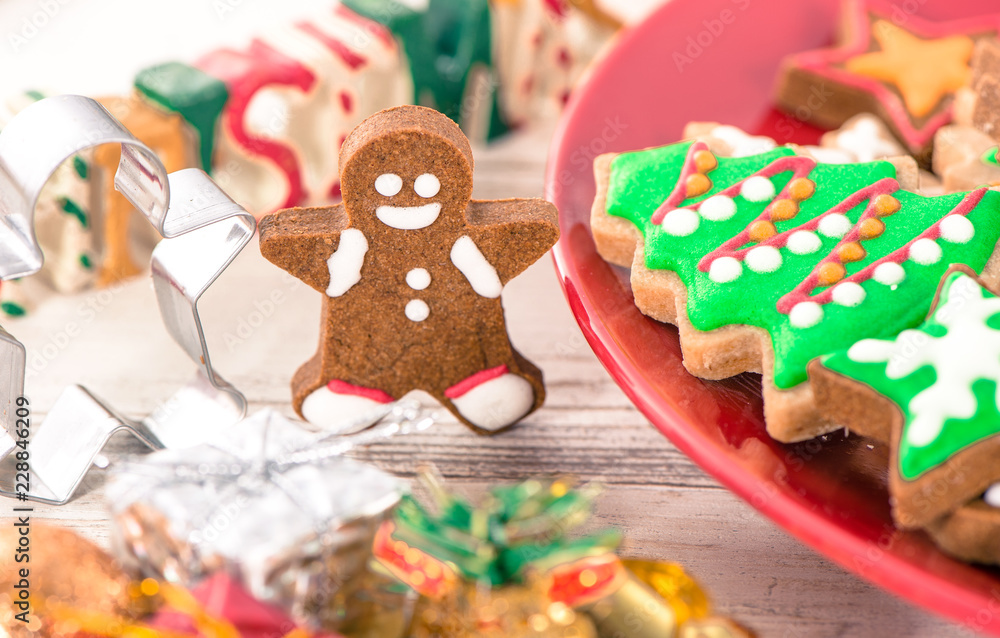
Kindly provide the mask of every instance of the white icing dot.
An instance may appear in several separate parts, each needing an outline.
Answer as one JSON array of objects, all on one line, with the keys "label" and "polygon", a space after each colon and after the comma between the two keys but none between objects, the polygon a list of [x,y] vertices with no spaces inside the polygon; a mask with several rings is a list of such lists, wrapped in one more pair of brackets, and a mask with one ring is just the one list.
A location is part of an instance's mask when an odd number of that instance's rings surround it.
[{"label": "white icing dot", "polygon": [[924,238],[918,240],[911,245],[909,252],[909,258],[919,264],[926,265],[931,265],[937,263],[942,257],[942,251],[939,245],[935,241],[928,238]]},{"label": "white icing dot", "polygon": [[737,210],[737,207],[733,199],[724,195],[717,195],[704,200],[697,211],[706,219],[712,221],[724,221],[733,217]]},{"label": "white icing dot", "polygon": [[974,237],[975,231],[973,224],[963,215],[953,214],[945,217],[941,222],[939,228],[942,238],[947,241],[953,243],[966,243]]},{"label": "white icing dot", "polygon": [[715,283],[727,283],[738,279],[742,274],[742,266],[740,262],[734,258],[730,257],[722,257],[713,261],[710,267],[709,276]]},{"label": "white icing dot", "polygon": [[820,249],[822,244],[820,239],[815,233],[808,231],[797,231],[788,237],[787,247],[794,254],[802,255],[814,253]]},{"label": "white icing dot", "polygon": [[406,282],[408,286],[415,290],[424,290],[431,284],[431,277],[428,271],[422,268],[416,268],[409,271],[406,276]]},{"label": "white icing dot", "polygon": [[415,322],[421,322],[428,318],[430,312],[429,307],[423,300],[412,300],[405,306],[405,313],[408,319]]},{"label": "white icing dot", "polygon": [[818,303],[812,302],[801,302],[794,306],[789,316],[790,324],[797,328],[807,328],[817,325],[822,319],[824,314],[822,308]]},{"label": "white icing dot", "polygon": [[700,221],[699,215],[690,209],[676,209],[667,213],[660,225],[668,234],[676,236],[688,236],[695,232],[698,228]]},{"label": "white icing dot", "polygon": [[752,176],[743,182],[740,192],[744,199],[753,202],[761,202],[773,199],[776,193],[775,188],[771,180],[762,176]]},{"label": "white icing dot", "polygon": [[745,261],[747,265],[752,271],[760,273],[769,273],[777,271],[781,267],[782,261],[780,253],[774,246],[759,246],[749,251],[745,257]]},{"label": "white icing dot", "polygon": [[853,225],[849,219],[845,215],[837,213],[829,214],[822,218],[818,226],[818,231],[825,236],[833,238],[840,238],[847,234]]},{"label": "white icing dot", "polygon": [[873,272],[872,278],[879,283],[889,286],[895,286],[902,282],[905,278],[906,274],[904,268],[900,265],[894,262],[888,262],[878,265]]},{"label": "white icing dot", "polygon": [[854,282],[845,282],[838,285],[833,289],[832,296],[833,301],[840,305],[850,307],[855,307],[861,304],[866,297],[866,293],[862,286]]},{"label": "white icing dot", "polygon": [[416,178],[414,185],[414,190],[418,196],[425,198],[429,198],[433,197],[439,193],[441,185],[437,177],[432,174],[423,174]]},{"label": "white icing dot", "polygon": [[983,499],[990,507],[1000,508],[1000,483],[994,483],[984,492]]},{"label": "white icing dot", "polygon": [[402,179],[396,174],[381,174],[376,180],[375,185],[376,191],[380,194],[387,197],[392,197],[398,194],[402,188]]}]

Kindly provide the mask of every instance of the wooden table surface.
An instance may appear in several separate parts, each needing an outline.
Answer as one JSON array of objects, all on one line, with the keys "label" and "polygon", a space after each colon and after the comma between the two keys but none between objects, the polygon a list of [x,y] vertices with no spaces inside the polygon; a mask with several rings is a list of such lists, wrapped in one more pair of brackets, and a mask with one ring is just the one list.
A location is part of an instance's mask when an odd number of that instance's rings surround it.
[{"label": "wooden table surface", "polygon": [[[497,482],[518,480],[536,474],[572,473],[608,486],[599,508],[599,520],[625,530],[628,555],[679,561],[711,591],[719,612],[734,616],[764,637],[967,636],[968,632],[913,607],[850,574],[794,540],[695,466],[648,423],[611,379],[587,345],[567,307],[548,256],[507,287],[504,298],[510,331],[515,345],[545,371],[549,395],[545,406],[510,432],[491,438],[478,437],[453,421],[442,422],[426,432],[376,444],[356,455],[401,476],[412,477],[418,465],[432,461],[455,488],[472,495]],[[148,277],[116,289],[53,299],[27,320],[9,322],[8,328],[27,344],[30,375],[26,392],[36,405],[35,428],[64,386],[79,382],[129,415],[144,416],[190,378],[194,368],[162,329]],[[253,242],[203,300],[203,314],[217,369],[249,397],[252,411],[267,406],[290,413],[288,381],[294,369],[316,349],[320,296],[264,261]],[[550,127],[538,128],[477,152],[476,197],[540,196]],[[35,515],[72,528],[106,546],[110,527],[102,496],[102,471],[93,470],[85,485],[84,493],[66,507],[38,507]],[[124,438],[113,445],[116,452],[142,452],[142,448]],[[77,324],[80,335],[67,339],[60,337],[70,322]],[[37,356],[51,342],[59,352],[52,359]],[[280,290],[280,302],[269,310],[264,301]],[[3,501],[0,512],[5,519],[14,502]],[[91,322],[85,307],[96,309]]]}]

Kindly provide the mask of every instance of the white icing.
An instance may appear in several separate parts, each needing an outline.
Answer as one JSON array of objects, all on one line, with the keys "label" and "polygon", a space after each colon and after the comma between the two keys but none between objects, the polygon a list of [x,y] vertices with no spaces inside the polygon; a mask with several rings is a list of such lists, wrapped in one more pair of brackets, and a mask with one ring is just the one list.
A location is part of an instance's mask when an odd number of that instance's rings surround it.
[{"label": "white icing", "polygon": [[738,128],[728,125],[721,125],[712,129],[711,135],[723,142],[730,147],[730,157],[742,157],[760,154],[776,148],[777,144],[772,138],[761,136],[752,136]]},{"label": "white icing", "polygon": [[361,230],[349,228],[341,232],[338,248],[327,260],[330,280],[326,293],[330,297],[339,297],[360,281],[365,257],[369,247],[367,240]]},{"label": "white icing", "polygon": [[414,190],[419,197],[426,198],[430,198],[435,196],[439,193],[441,185],[437,177],[432,174],[423,174],[416,179],[414,185]]},{"label": "white icing", "polygon": [[853,225],[851,221],[845,215],[838,213],[832,213],[823,217],[819,223],[818,228],[819,233],[832,238],[841,238],[849,232]]},{"label": "white icing", "polygon": [[850,152],[842,149],[832,148],[828,148],[817,146],[804,146],[803,149],[818,162],[828,164],[845,164],[857,162],[857,158]]},{"label": "white icing", "polygon": [[[970,419],[977,411],[977,402],[972,390],[973,383],[980,379],[1000,380],[1000,332],[987,326],[986,321],[1000,311],[1000,298],[984,297],[983,289],[968,275],[961,275],[953,280],[944,295],[946,299],[934,312],[934,319],[948,330],[940,338],[915,329],[903,331],[893,340],[868,339],[857,342],[848,350],[848,357],[857,362],[870,363],[888,362],[885,375],[891,379],[901,379],[928,365],[936,371],[934,384],[913,397],[907,406],[912,418],[904,436],[911,445],[922,447],[932,444],[940,434],[946,419]],[[1000,407],[1000,395],[994,399]]]},{"label": "white icing", "polygon": [[494,267],[489,263],[469,236],[462,236],[455,242],[450,253],[451,261],[466,278],[476,293],[484,298],[496,298],[500,296],[502,289],[502,284]]},{"label": "white icing", "polygon": [[866,297],[866,293],[862,286],[854,282],[843,282],[835,287],[832,292],[832,300],[839,305],[850,307],[855,307],[860,305]]},{"label": "white icing", "polygon": [[820,239],[815,233],[808,231],[797,231],[788,236],[787,247],[793,253],[799,255],[811,254],[819,250],[823,244]]},{"label": "white icing", "polygon": [[334,393],[325,385],[310,394],[302,404],[301,410],[306,421],[321,428],[328,433],[347,434],[363,430],[383,417],[384,413],[376,410],[382,404],[374,400],[359,395]]},{"label": "white icing", "polygon": [[535,398],[534,389],[525,378],[510,373],[506,373],[476,386],[459,397],[451,401],[460,414],[479,428],[494,431],[514,423],[526,414],[534,404]]},{"label": "white icing", "polygon": [[380,221],[388,226],[403,230],[412,230],[424,228],[434,223],[438,217],[442,208],[439,202],[417,207],[405,207],[381,206],[377,208],[376,215]]},{"label": "white icing", "polygon": [[428,271],[422,268],[416,268],[409,271],[406,276],[406,282],[409,287],[415,290],[424,290],[431,284],[431,277]]},{"label": "white icing", "polygon": [[698,229],[700,221],[699,215],[692,210],[683,208],[673,210],[666,214],[661,223],[661,227],[669,234],[675,236],[687,236],[692,234]]},{"label": "white icing", "polygon": [[394,174],[382,174],[376,179],[375,184],[376,191],[380,194],[387,197],[392,197],[396,195],[401,191],[403,183],[401,178]]},{"label": "white icing", "polygon": [[709,278],[716,283],[727,283],[738,279],[742,274],[742,266],[740,262],[734,258],[730,257],[722,257],[713,261],[710,267]]},{"label": "white icing", "polygon": [[985,492],[983,496],[983,500],[992,507],[1000,508],[1000,483],[993,483]]},{"label": "white icing", "polygon": [[733,217],[737,211],[737,207],[733,199],[724,195],[715,195],[702,202],[698,210],[699,214],[706,219],[712,221],[724,221]]},{"label": "white icing", "polygon": [[800,302],[794,306],[789,316],[789,319],[792,326],[798,328],[808,328],[816,325],[822,320],[824,313],[822,308],[818,303],[812,302]]},{"label": "white icing", "polygon": [[958,243],[960,244],[969,242],[975,236],[975,229],[972,223],[963,215],[953,214],[945,217],[940,223],[939,228],[942,238],[951,243]]},{"label": "white icing", "polygon": [[906,275],[904,268],[900,265],[894,262],[886,262],[876,267],[873,273],[872,278],[877,282],[889,286],[894,286],[899,284],[905,279]]},{"label": "white icing", "polygon": [[777,271],[781,267],[782,259],[779,250],[772,246],[758,246],[747,253],[744,261],[751,270],[758,273],[769,273]]},{"label": "white icing", "polygon": [[942,251],[940,247],[934,240],[928,238],[924,238],[918,240],[911,245],[909,252],[909,258],[918,264],[927,265],[931,265],[937,263],[942,257]]},{"label": "white icing", "polygon": [[893,156],[906,155],[906,151],[897,143],[891,140],[889,131],[873,116],[869,114],[859,115],[853,124],[843,128],[835,134],[835,140],[836,146],[849,152],[856,157],[858,162],[869,162]]},{"label": "white icing", "polygon": [[753,202],[760,202],[767,201],[774,198],[776,191],[774,186],[770,179],[760,176],[752,176],[743,182],[740,192],[744,199]]},{"label": "white icing", "polygon": [[430,310],[428,304],[422,300],[415,299],[408,302],[405,308],[405,314],[410,321],[421,322],[427,319],[430,313]]}]

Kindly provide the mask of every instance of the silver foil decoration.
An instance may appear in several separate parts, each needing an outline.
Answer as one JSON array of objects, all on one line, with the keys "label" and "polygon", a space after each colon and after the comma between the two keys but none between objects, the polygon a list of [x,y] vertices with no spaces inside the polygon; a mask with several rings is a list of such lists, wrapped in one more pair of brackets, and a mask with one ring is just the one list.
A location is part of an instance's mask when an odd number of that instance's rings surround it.
[{"label": "silver foil decoration", "polygon": [[[255,218],[228,197],[204,172],[192,168],[168,174],[156,154],[132,135],[97,102],[89,98],[68,95],[44,99],[22,110],[0,133],[0,279],[6,280],[30,275],[41,268],[43,257],[34,234],[34,209],[42,187],[62,162],[83,150],[108,143],[121,144],[121,158],[115,177],[115,186],[164,238],[153,251],[151,273],[166,330],[197,365],[196,378],[141,422],[125,418],[81,386],[71,386],[59,398],[42,425],[32,424],[30,499],[59,505],[68,502],[112,433],[125,429],[152,448],[194,446],[209,434],[243,419],[247,406],[244,396],[213,370],[197,306],[199,299],[251,239],[255,231]],[[0,495],[15,496],[14,430],[17,398],[24,394],[25,346],[0,327],[0,460]]]},{"label": "silver foil decoration", "polygon": [[205,444],[183,450],[163,450],[113,467],[105,495],[112,511],[115,552],[125,565],[139,568],[146,576],[189,587],[221,570],[237,578],[255,597],[283,608],[298,621],[318,624],[328,630],[340,630],[366,613],[364,606],[377,588],[378,576],[367,571],[375,533],[406,490],[406,483],[370,465],[341,456],[353,447],[428,428],[434,421],[416,402],[402,401],[372,416],[380,422],[362,433],[346,436],[305,430],[302,422],[293,421],[272,410],[261,411]]}]

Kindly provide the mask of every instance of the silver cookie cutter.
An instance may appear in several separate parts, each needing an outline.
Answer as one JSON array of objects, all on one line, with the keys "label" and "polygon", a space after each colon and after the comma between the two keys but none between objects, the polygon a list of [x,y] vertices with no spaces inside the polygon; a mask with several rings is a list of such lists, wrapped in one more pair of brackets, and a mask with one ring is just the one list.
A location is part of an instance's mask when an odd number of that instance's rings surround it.
[{"label": "silver cookie cutter", "polygon": [[[34,434],[29,443],[30,484],[27,499],[60,505],[69,501],[110,437],[118,431],[127,431],[151,448],[182,448],[201,443],[213,433],[242,419],[248,411],[246,397],[213,370],[198,308],[198,300],[255,235],[255,217],[231,200],[203,171],[189,168],[169,174],[157,156],[93,99],[69,95],[43,99],[22,110],[0,133],[0,279],[5,280],[31,275],[41,269],[43,257],[34,233],[34,208],[44,185],[63,161],[88,148],[111,143],[121,144],[121,158],[115,177],[115,186],[163,237],[152,253],[151,272],[162,319],[170,335],[197,365],[196,378],[139,422],[122,416],[82,386],[70,386],[60,396],[41,425],[29,428]],[[16,402],[23,395],[26,357],[24,345],[0,327],[0,424],[0,495],[22,498],[15,489],[24,477],[17,477]]]}]

